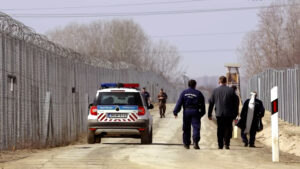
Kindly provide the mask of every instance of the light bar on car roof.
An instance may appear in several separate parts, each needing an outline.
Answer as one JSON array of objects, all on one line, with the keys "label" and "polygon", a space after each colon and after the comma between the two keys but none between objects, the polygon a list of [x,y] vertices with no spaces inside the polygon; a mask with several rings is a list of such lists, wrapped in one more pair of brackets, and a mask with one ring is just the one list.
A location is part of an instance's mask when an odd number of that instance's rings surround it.
[{"label": "light bar on car roof", "polygon": [[101,86],[103,88],[123,88],[121,87],[126,88],[137,88],[135,89],[139,88],[139,84],[137,83],[102,83]]}]

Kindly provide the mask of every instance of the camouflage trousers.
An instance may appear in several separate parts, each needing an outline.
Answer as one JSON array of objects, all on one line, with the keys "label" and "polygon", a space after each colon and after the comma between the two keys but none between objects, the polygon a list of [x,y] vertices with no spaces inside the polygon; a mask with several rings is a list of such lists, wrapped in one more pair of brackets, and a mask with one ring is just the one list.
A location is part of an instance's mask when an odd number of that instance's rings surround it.
[{"label": "camouflage trousers", "polygon": [[160,117],[163,118],[161,117],[165,117],[166,108],[166,104],[164,103],[160,103],[159,106]]}]

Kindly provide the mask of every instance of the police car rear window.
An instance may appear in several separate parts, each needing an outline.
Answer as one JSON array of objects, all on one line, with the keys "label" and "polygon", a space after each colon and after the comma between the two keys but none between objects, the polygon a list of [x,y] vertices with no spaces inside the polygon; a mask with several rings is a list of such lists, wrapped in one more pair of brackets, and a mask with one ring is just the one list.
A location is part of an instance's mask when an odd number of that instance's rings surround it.
[{"label": "police car rear window", "polygon": [[134,92],[100,92],[96,101],[97,103],[97,105],[134,105],[143,106],[140,93]]}]

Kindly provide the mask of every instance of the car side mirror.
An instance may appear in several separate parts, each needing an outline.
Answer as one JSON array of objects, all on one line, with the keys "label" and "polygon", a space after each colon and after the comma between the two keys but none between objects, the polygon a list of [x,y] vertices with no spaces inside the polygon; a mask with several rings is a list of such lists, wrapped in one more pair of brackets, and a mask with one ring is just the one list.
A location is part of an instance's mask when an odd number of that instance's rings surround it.
[{"label": "car side mirror", "polygon": [[154,108],[153,104],[150,104],[148,107],[148,109],[153,109]]}]

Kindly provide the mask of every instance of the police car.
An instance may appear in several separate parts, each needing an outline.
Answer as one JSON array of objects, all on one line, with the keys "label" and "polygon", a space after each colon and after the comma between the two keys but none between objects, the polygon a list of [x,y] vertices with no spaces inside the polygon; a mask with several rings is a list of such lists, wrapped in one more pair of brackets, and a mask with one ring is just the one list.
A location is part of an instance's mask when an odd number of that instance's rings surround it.
[{"label": "police car", "polygon": [[141,144],[152,144],[152,124],[153,120],[148,109],[152,109],[154,105],[147,106],[146,102],[138,89],[140,84],[123,84],[109,83],[105,83],[101,85],[102,89],[97,91],[96,97],[94,103],[90,105],[88,119],[88,134],[87,139],[89,144],[100,143],[102,137],[120,137],[141,138]]}]

